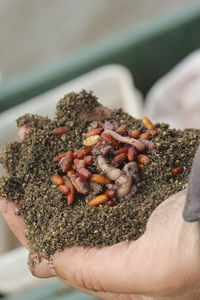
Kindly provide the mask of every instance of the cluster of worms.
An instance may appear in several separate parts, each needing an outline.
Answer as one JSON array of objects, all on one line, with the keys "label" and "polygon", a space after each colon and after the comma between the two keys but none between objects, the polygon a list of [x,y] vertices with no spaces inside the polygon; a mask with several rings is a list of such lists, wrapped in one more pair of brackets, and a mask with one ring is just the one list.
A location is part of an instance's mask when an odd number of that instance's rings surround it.
[{"label": "cluster of worms", "polygon": [[[74,151],[63,152],[57,155],[53,160],[57,174],[53,175],[51,179],[54,184],[57,184],[60,192],[67,195],[67,203],[70,207],[74,202],[76,193],[86,195],[86,201],[89,206],[96,206],[108,201],[109,206],[115,205],[116,201],[121,198],[129,199],[136,194],[140,180],[139,169],[143,169],[145,164],[150,164],[150,158],[141,152],[146,148],[152,151],[157,146],[149,139],[157,134],[157,130],[153,123],[146,117],[141,120],[146,131],[142,132],[138,129],[131,130],[124,124],[119,126],[116,120],[106,121],[103,123],[95,121],[90,124],[89,131],[85,133],[83,142],[84,148]],[[91,182],[99,184],[103,186],[103,193],[97,194],[91,187]],[[53,134],[60,135],[70,130],[70,127],[59,127],[54,129]]]}]

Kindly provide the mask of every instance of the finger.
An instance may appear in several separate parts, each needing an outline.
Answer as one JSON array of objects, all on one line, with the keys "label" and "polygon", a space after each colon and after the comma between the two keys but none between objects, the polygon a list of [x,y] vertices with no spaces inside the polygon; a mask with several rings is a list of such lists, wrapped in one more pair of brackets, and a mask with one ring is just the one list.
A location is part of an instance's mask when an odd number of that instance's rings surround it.
[{"label": "finger", "polygon": [[56,273],[50,260],[49,262],[44,256],[43,253],[36,253],[34,254],[30,253],[29,256],[28,261],[28,265],[29,269],[33,276],[40,278],[46,278],[55,277],[56,275]]},{"label": "finger", "polygon": [[71,283],[71,285],[77,285],[88,290],[95,291],[122,293],[130,293],[134,292],[139,294],[148,290],[149,278],[149,271],[146,273],[146,267],[142,265],[143,262],[146,257],[147,249],[141,238],[134,242],[122,242],[108,247],[104,247],[100,249],[92,248],[74,247],[66,249],[61,252],[57,252],[52,258],[52,262],[57,276]]},{"label": "finger", "polygon": [[112,300],[114,299],[119,300],[150,300],[153,298],[149,297],[140,295],[121,294],[97,291],[89,290],[80,286],[78,286],[76,282],[66,281],[68,280],[63,280],[63,278],[59,278],[57,275],[54,269],[52,262],[47,260],[41,256],[36,254],[29,256],[29,260],[28,263],[30,270],[34,276],[41,278],[48,278],[57,276],[57,278],[63,282],[67,285],[70,286],[75,289],[95,297],[99,299]]},{"label": "finger", "polygon": [[25,134],[29,132],[30,131],[30,127],[29,129],[26,125],[24,125],[20,127],[18,132],[18,136],[20,140],[23,140],[25,136]]},{"label": "finger", "polygon": [[[58,276],[56,277],[67,285],[77,290],[95,297],[99,299],[111,300],[115,299],[118,300],[132,300],[130,299],[137,300],[149,300],[152,298],[145,298],[145,296],[125,294],[121,294],[105,292],[88,290],[88,289],[82,287],[77,285],[76,282],[71,283],[73,282],[65,280],[64,280]],[[35,255],[34,254],[34,258],[32,256],[31,258],[32,262],[34,260],[35,264],[35,265],[30,268],[31,271],[34,276],[41,278],[47,278],[51,277],[56,276],[56,274],[53,268],[49,262],[46,259],[42,258],[42,259],[37,257],[39,256]],[[29,266],[30,264],[30,259],[29,261]]]},{"label": "finger", "polygon": [[13,232],[22,244],[28,249],[28,242],[26,238],[25,225],[22,216],[18,216],[15,214],[18,207],[16,203],[12,202],[0,197],[0,211],[2,214],[8,225]]},{"label": "finger", "polygon": [[[47,262],[49,266],[53,265],[54,270],[58,277],[68,282],[73,286],[76,285],[85,289],[93,291],[105,291],[121,293],[124,292],[129,293],[134,285],[130,271],[137,275],[141,272],[136,265],[135,271],[131,265],[139,259],[133,255],[139,253],[140,253],[140,247],[138,241],[135,242],[122,242],[115,245],[114,246],[104,247],[100,249],[94,248],[89,248],[77,247],[67,248],[61,252],[57,252],[51,257],[51,261]],[[48,270],[44,264],[36,264],[33,272],[35,276],[42,277],[48,277],[51,270]],[[135,282],[141,281],[135,278]],[[137,288],[135,285],[134,290]]]}]

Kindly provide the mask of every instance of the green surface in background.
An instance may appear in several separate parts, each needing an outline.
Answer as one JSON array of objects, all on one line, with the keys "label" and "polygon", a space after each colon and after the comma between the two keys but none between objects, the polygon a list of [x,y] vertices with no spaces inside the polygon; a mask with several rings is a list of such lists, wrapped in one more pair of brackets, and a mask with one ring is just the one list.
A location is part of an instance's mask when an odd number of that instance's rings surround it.
[{"label": "green surface in background", "polygon": [[3,84],[0,88],[0,112],[10,107],[25,101],[44,92],[100,66],[107,64],[117,63],[124,65],[130,70],[134,77],[136,86],[145,94],[156,80],[165,74],[176,64],[187,55],[196,49],[200,47],[200,4],[189,6],[160,20],[145,25],[110,39],[74,55],[66,58],[56,64],[38,70],[7,83]]}]

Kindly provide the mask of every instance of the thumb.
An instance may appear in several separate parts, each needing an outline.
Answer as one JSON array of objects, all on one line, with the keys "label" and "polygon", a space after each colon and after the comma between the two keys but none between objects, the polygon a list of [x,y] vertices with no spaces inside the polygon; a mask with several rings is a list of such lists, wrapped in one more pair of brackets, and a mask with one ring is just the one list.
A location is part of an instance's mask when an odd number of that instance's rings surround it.
[{"label": "thumb", "polygon": [[[148,267],[143,266],[141,269],[141,264],[144,260],[146,250],[147,250],[143,242],[143,237],[134,242],[122,242],[111,246],[100,248],[101,249],[86,247],[87,248],[79,247],[66,248],[61,252],[56,252],[51,258],[49,262],[42,260],[42,263],[35,264],[32,271],[35,276],[40,277],[49,277],[55,275],[63,281],[66,281],[70,285],[94,291],[102,291],[120,293],[142,293],[147,287],[147,281],[151,285],[149,278],[149,274],[152,270],[147,271]],[[52,271],[52,266],[53,268],[53,274]]]}]

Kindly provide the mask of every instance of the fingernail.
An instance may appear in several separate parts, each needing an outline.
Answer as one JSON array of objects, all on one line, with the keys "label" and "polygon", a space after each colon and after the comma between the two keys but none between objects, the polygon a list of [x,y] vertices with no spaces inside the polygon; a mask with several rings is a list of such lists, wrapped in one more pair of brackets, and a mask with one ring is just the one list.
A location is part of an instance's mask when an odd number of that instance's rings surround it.
[{"label": "fingernail", "polygon": [[29,259],[28,262],[29,268],[33,276],[40,278],[44,278],[55,277],[56,275],[52,262],[44,258],[39,255],[29,255]]},{"label": "fingernail", "polygon": [[39,264],[35,264],[34,271],[34,276],[41,278],[45,278],[54,277],[56,276],[56,274],[52,265],[49,261],[43,258],[42,258],[41,262]]}]

